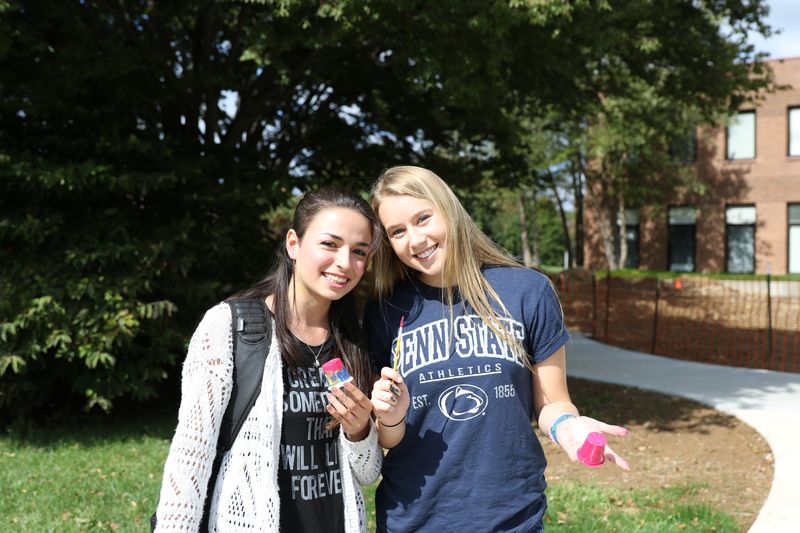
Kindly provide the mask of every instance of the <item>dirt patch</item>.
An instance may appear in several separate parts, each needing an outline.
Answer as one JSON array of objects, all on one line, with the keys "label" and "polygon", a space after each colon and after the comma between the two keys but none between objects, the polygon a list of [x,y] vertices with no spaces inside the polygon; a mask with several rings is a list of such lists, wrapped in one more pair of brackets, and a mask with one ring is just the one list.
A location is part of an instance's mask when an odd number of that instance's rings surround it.
[{"label": "dirt patch", "polygon": [[628,473],[610,465],[593,470],[573,463],[544,436],[537,432],[547,455],[548,463],[546,474],[548,481],[568,480],[593,482],[599,485],[622,488],[649,487],[670,487],[692,484],[701,486],[694,498],[734,517],[745,531],[751,526],[766,498],[773,478],[773,458],[768,444],[754,429],[733,417],[692,401],[633,388],[569,378],[570,393],[582,414],[627,427],[632,432],[628,438],[610,438],[610,445],[630,462],[631,469]]}]

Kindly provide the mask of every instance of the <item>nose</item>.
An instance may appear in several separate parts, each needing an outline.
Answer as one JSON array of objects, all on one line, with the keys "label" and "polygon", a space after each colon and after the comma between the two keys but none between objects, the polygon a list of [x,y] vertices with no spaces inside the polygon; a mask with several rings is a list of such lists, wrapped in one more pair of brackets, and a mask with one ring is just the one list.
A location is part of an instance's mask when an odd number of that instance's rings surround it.
[{"label": "nose", "polygon": [[341,270],[347,272],[350,268],[351,256],[351,252],[349,248],[345,246],[339,247],[336,257],[336,266]]},{"label": "nose", "polygon": [[424,244],[426,240],[425,234],[412,227],[407,230],[408,234],[408,241],[410,246],[415,249]]}]

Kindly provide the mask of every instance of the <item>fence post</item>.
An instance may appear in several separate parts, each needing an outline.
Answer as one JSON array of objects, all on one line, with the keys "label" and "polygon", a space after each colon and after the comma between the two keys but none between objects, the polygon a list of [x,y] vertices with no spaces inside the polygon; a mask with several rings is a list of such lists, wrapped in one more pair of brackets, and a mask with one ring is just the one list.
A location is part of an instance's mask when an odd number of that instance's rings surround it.
[{"label": "fence post", "polygon": [[656,277],[655,284],[656,282],[655,298],[655,302],[653,322],[652,332],[651,351],[652,354],[656,354],[655,350],[657,338],[657,333],[658,313],[660,297],[660,279]]},{"label": "fence post", "polygon": [[772,339],[772,324],[771,301],[771,273],[768,272],[766,280],[767,284],[767,303],[768,325],[767,353],[768,359],[771,365],[773,352]]},{"label": "fence post", "polygon": [[591,318],[592,330],[592,338],[596,340],[597,339],[596,330],[596,271],[592,270],[591,282],[592,294]]},{"label": "fence post", "polygon": [[606,275],[606,292],[605,305],[604,328],[604,342],[608,342],[608,335],[609,313],[610,284],[611,275],[610,277],[610,269],[607,268]]}]

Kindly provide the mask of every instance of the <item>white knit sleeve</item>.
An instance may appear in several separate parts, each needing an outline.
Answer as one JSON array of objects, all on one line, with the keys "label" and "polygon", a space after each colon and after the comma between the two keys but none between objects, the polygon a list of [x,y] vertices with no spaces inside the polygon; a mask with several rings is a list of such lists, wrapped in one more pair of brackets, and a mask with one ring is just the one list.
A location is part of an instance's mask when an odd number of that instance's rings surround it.
[{"label": "white knit sleeve", "polygon": [[383,453],[378,441],[378,435],[374,422],[370,419],[370,431],[366,438],[360,441],[354,442],[347,439],[343,432],[340,432],[340,444],[347,455],[349,464],[354,477],[360,485],[364,486],[375,482],[378,478],[381,472],[383,457]]},{"label": "white knit sleeve", "polygon": [[182,372],[181,402],[178,417],[178,423],[165,465],[157,513],[157,532],[198,531],[202,518],[208,482],[211,474],[221,422],[231,393],[233,367],[231,313],[228,304],[221,304],[207,311],[192,337]]}]

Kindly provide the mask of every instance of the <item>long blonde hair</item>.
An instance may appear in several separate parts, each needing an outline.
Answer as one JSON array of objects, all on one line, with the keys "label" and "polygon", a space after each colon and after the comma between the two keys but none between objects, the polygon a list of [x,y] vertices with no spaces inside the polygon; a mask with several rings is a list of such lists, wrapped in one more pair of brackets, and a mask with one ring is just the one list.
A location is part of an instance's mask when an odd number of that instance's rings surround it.
[{"label": "long blonde hair", "polygon": [[[413,166],[397,166],[384,171],[373,186],[371,193],[371,206],[378,215],[383,198],[394,196],[406,196],[429,201],[445,223],[446,231],[445,246],[446,254],[442,272],[443,290],[450,315],[451,325],[453,321],[454,286],[465,302],[470,305],[488,327],[506,343],[525,366],[533,368],[519,340],[500,324],[500,315],[492,308],[491,301],[495,301],[507,318],[510,314],[499,296],[486,279],[481,271],[481,266],[522,266],[506,252],[492,241],[479,229],[450,188],[438,175],[424,168]],[[390,296],[396,283],[406,278],[407,274],[403,264],[394,252],[388,239],[384,237],[376,252],[373,264],[377,297],[382,300]]]}]

